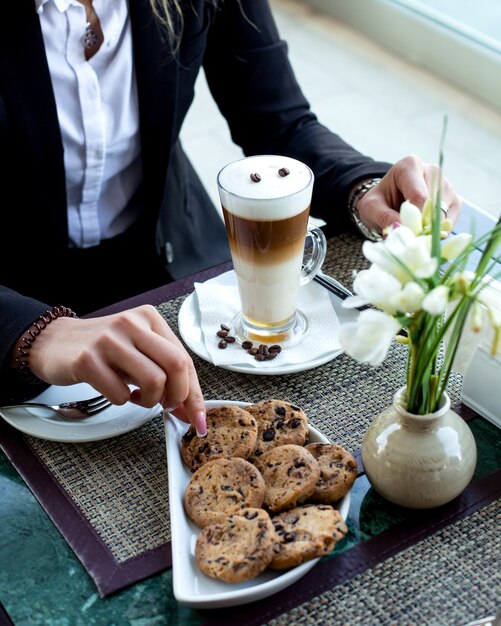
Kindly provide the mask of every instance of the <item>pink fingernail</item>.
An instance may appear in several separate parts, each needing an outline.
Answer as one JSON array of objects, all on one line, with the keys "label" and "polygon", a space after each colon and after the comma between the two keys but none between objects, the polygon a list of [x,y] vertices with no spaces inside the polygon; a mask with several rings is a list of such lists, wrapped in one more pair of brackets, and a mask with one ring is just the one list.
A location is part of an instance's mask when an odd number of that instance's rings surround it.
[{"label": "pink fingernail", "polygon": [[200,410],[195,416],[195,426],[198,437],[205,437],[207,433],[206,420],[206,416],[204,412]]}]

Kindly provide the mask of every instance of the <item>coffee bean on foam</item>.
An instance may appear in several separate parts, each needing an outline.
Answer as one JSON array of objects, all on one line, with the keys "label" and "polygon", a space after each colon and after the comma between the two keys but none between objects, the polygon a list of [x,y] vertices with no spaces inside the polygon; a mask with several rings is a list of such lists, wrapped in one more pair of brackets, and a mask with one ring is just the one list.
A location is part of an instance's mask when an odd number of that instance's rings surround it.
[{"label": "coffee bean on foam", "polygon": [[[307,166],[299,161],[285,156],[265,155],[260,155],[239,160],[224,168],[219,175],[219,181],[221,188],[221,201],[225,208],[236,216],[248,219],[261,220],[276,220],[285,219],[302,212],[309,206],[309,198],[311,191],[308,186],[313,174]],[[258,172],[261,179],[258,185],[250,179],[250,174]],[[254,202],[249,207],[246,203],[246,199],[255,200],[260,200],[258,208]],[[280,170],[290,172],[286,175],[280,174]],[[295,194],[291,200],[291,194]]]}]

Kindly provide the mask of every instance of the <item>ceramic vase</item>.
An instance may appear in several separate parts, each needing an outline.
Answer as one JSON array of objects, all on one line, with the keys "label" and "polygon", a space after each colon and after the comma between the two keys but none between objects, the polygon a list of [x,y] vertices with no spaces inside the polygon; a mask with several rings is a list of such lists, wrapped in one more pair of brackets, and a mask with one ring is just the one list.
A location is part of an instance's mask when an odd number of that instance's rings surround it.
[{"label": "ceramic vase", "polygon": [[362,460],[368,479],[375,490],[386,499],[400,506],[417,509],[433,508],[449,502],[461,493],[471,480],[475,469],[477,456],[475,440],[469,427],[463,419],[450,408],[450,397],[444,392],[438,411],[425,415],[414,415],[405,409],[405,386],[395,394],[393,404],[376,418],[369,427],[364,438],[362,449]]}]

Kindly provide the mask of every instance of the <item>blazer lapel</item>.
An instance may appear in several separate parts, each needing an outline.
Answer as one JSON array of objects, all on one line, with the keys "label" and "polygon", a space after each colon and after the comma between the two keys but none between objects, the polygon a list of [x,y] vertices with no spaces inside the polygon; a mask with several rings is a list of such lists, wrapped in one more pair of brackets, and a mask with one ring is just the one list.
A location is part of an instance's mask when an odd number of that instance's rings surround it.
[{"label": "blazer lapel", "polygon": [[154,17],[148,0],[129,0],[129,7],[132,29],[140,117],[143,175],[145,190],[153,206],[158,207],[162,199],[171,148],[176,134],[176,124],[179,77],[179,70],[175,55],[171,52],[161,25]]}]

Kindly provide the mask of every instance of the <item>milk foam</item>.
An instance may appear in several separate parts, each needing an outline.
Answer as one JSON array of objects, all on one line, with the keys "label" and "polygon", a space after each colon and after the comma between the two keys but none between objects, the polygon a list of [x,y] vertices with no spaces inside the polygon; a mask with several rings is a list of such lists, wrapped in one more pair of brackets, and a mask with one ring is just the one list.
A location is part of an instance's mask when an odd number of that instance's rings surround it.
[{"label": "milk foam", "polygon": [[[222,169],[218,175],[219,191],[222,205],[230,212],[239,217],[256,220],[277,220],[291,217],[305,210],[310,204],[314,177],[312,171],[304,164],[297,160],[285,156],[265,155],[244,158],[229,164]],[[249,176],[253,173],[258,173],[261,178],[260,182],[253,182]],[[278,171],[285,167],[291,172],[286,176],[280,176]]]}]

